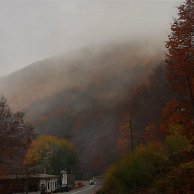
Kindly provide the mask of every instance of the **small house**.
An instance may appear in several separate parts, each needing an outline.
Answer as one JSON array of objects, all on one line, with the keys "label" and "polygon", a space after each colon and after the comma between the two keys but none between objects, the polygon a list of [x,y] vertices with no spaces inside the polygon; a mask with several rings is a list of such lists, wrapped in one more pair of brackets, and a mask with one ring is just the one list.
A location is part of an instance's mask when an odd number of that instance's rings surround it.
[{"label": "small house", "polygon": [[26,192],[27,190],[29,194],[31,193],[29,192],[37,193],[37,194],[41,192],[50,193],[51,193],[56,190],[57,190],[58,186],[58,178],[56,175],[44,174],[36,174],[32,175],[27,175],[29,176],[21,175],[11,175],[3,177],[0,178],[0,194],[5,194],[16,193],[21,194]]}]

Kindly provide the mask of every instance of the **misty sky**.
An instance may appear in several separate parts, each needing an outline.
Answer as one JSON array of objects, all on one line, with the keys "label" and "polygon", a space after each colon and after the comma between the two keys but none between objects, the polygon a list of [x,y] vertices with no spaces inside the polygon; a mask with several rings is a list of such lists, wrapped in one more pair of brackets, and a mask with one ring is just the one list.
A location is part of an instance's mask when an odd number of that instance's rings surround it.
[{"label": "misty sky", "polygon": [[140,40],[147,39],[151,41],[158,42],[163,45],[169,31],[173,16],[176,16],[177,11],[176,7],[184,0],[95,0],[63,0],[59,1],[55,0],[0,0],[0,68],[1,66],[0,76],[5,75],[21,68],[31,63],[62,52],[90,45],[113,42],[117,43],[121,41]]}]

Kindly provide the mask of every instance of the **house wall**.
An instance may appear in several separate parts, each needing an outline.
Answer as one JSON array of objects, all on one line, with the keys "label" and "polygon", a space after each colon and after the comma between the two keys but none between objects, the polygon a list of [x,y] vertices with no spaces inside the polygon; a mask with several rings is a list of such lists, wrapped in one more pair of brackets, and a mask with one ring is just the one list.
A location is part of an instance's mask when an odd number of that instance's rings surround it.
[{"label": "house wall", "polygon": [[[13,177],[9,178],[0,179],[0,194],[17,193],[25,193],[26,184],[28,184],[28,193],[30,194],[30,192],[34,192],[34,194],[36,194],[41,193],[37,191],[40,191],[41,185],[45,185],[45,191],[49,193],[53,192],[54,191],[58,188],[58,178],[55,176],[46,176],[44,175],[43,177],[39,176],[35,177],[28,177],[28,179],[23,178],[23,176],[21,177],[18,176],[17,178]],[[28,180],[27,182],[25,181]]]},{"label": "house wall", "polygon": [[46,192],[51,192],[55,190],[56,188],[57,190],[57,183],[58,185],[57,180],[58,182],[57,178],[49,178],[45,179],[40,179],[39,185],[41,189],[42,184],[43,186],[44,184],[46,188]]}]

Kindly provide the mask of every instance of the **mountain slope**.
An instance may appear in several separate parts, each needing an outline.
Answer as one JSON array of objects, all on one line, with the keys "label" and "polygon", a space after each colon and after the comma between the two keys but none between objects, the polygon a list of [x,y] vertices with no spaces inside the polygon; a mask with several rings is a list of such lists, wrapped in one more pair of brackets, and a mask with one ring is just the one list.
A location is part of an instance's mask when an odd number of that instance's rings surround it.
[{"label": "mountain slope", "polygon": [[[82,169],[90,175],[90,173],[98,173],[104,169],[110,162],[114,160],[113,153],[116,149],[116,141],[118,134],[118,129],[122,120],[123,114],[127,110],[131,102],[135,101],[134,97],[135,93],[140,86],[149,86],[150,77],[153,73],[154,69],[160,64],[161,58],[159,54],[143,47],[139,47],[132,45],[113,45],[100,48],[86,48],[80,51],[74,51],[37,62],[25,68],[6,77],[0,79],[0,90],[8,99],[12,107],[16,109],[25,111],[27,119],[33,123],[37,132],[40,133],[54,134],[59,136],[63,136],[71,140],[75,143],[80,154]],[[143,126],[137,130],[142,130]]]}]

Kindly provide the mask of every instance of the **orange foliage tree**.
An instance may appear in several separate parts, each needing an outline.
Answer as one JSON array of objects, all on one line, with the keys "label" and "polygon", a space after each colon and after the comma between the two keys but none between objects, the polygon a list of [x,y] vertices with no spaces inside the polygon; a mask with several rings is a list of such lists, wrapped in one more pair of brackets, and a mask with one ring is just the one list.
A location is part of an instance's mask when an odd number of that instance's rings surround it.
[{"label": "orange foliage tree", "polygon": [[192,116],[194,120],[194,0],[186,0],[183,4],[178,7],[178,17],[171,26],[171,32],[166,43],[166,48],[168,49],[168,53],[166,54],[166,58],[168,78],[171,84],[175,91],[179,92],[188,102],[192,108]]},{"label": "orange foliage tree", "polygon": [[186,135],[191,140],[194,134],[194,131],[192,130],[193,124],[191,121],[192,110],[187,101],[184,101],[172,100],[168,102],[163,109],[163,114],[162,121],[160,127],[162,132],[167,133],[169,128],[169,127],[177,125],[181,126],[182,129],[185,136]]}]

